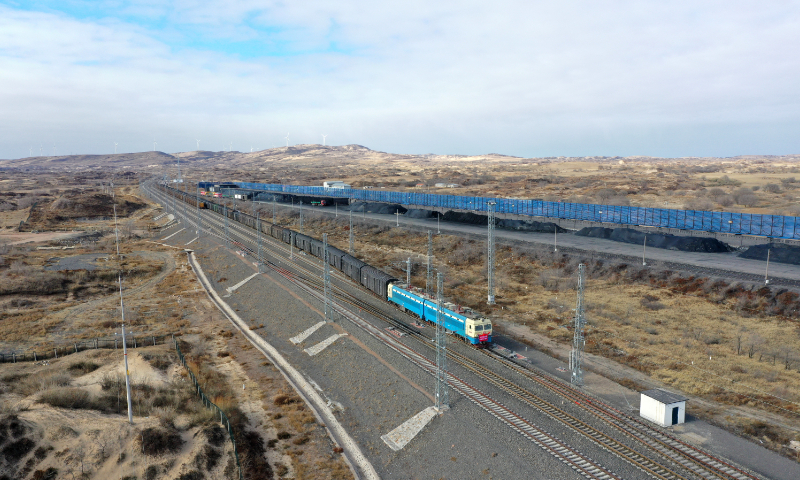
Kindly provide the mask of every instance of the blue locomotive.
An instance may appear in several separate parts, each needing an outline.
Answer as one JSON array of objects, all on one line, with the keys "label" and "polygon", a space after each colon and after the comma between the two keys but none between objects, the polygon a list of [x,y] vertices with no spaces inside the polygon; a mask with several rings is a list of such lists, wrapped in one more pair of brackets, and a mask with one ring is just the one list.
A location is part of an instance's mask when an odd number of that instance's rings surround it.
[{"label": "blue locomotive", "polygon": [[[467,308],[460,308],[451,303],[444,303],[441,312],[445,328],[460,337],[467,342],[474,345],[483,346],[492,341],[492,325],[490,320]],[[438,323],[438,310],[436,301],[413,287],[409,288],[405,283],[395,282],[389,282],[387,290],[387,300],[398,305],[408,312],[413,313],[425,321],[433,323]]]}]

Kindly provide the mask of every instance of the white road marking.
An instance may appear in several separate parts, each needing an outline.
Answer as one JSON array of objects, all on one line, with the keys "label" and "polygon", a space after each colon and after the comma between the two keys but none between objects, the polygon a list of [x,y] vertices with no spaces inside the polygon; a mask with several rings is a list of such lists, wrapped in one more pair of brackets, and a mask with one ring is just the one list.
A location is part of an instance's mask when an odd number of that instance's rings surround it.
[{"label": "white road marking", "polygon": [[177,231],[165,238],[161,240],[162,242],[167,240],[172,237],[185,230],[185,228],[183,228]]},{"label": "white road marking", "polygon": [[380,437],[393,451],[397,451],[403,448],[436,416],[437,412],[436,408],[432,406],[423,410],[390,432]]},{"label": "white road marking", "polygon": [[231,287],[226,288],[229,294],[246,284],[249,281],[259,275],[259,273],[255,273],[250,276],[235,285]]},{"label": "white road marking", "polygon": [[324,423],[336,444],[342,447],[345,453],[344,457],[353,472],[355,477],[367,480],[380,480],[380,477],[355,441],[337,419],[322,398],[297,370],[270,344],[255,332],[251,331],[245,321],[212,289],[205,287],[211,284],[194,257],[194,252],[188,251],[189,260],[192,265],[192,271],[199,277],[206,292],[234,326],[260,351],[278,368],[286,379],[304,400],[320,423]]},{"label": "white road marking", "polygon": [[314,356],[322,352],[326,348],[332,344],[338,339],[343,336],[347,336],[346,332],[345,334],[336,334],[311,347],[304,350],[310,356]]},{"label": "white road marking", "polygon": [[199,235],[198,237],[196,237],[185,244],[186,245],[188,245],[199,239]]},{"label": "white road marking", "polygon": [[298,344],[302,342],[311,335],[317,330],[326,324],[326,321],[321,321],[297,335],[297,336],[290,338],[290,341],[294,344]]}]

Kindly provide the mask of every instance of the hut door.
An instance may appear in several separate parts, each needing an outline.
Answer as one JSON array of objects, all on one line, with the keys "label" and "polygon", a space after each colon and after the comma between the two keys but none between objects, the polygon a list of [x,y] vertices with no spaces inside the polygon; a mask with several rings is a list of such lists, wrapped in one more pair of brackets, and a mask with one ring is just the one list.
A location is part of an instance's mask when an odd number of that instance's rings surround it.
[{"label": "hut door", "polygon": [[679,408],[680,407],[673,407],[672,412],[672,420],[671,424],[674,425],[678,424]]}]

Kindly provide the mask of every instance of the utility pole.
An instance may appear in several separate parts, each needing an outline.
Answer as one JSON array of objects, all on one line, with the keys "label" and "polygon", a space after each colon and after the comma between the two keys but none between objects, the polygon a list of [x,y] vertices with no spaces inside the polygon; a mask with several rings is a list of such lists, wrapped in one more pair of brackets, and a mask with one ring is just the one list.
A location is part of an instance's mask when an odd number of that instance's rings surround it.
[{"label": "utility pole", "polygon": [[128,414],[128,419],[130,424],[133,424],[131,389],[130,384],[130,375],[128,363],[124,321],[124,305],[122,293],[121,276],[121,272],[118,277],[119,283],[122,326],[122,330],[123,350],[125,374],[127,398]]},{"label": "utility pole", "polygon": [[585,317],[584,312],[585,267],[584,263],[578,265],[578,273],[577,300],[574,321],[574,329],[573,344],[569,364],[571,372],[571,383],[575,386],[583,386],[582,358],[585,343],[584,336]]},{"label": "utility pole", "polygon": [[226,246],[230,246],[230,244],[228,226],[227,203],[224,206],[224,230],[226,242]]},{"label": "utility pole", "polygon": [[256,217],[257,241],[258,249],[257,260],[258,272],[262,274],[262,260],[261,251],[262,253],[261,232],[260,213],[259,211]]},{"label": "utility pole", "polygon": [[304,214],[303,216],[304,211],[303,207],[303,203],[304,202],[300,201],[300,218],[299,216],[300,224],[300,230],[302,234],[304,231]]},{"label": "utility pole", "polygon": [[411,277],[411,257],[408,257],[407,262],[407,283],[406,281],[407,286],[410,286],[411,284],[410,275]]},{"label": "utility pole", "polygon": [[350,255],[354,255],[354,237],[352,209],[349,212],[349,223],[350,227],[349,232],[349,253]]},{"label": "utility pole", "polygon": [[495,304],[495,242],[494,238],[495,222],[495,212],[494,208],[497,202],[488,202],[488,245],[487,266],[488,288],[488,298],[487,302],[490,306]]},{"label": "utility pole", "polygon": [[556,252],[558,251],[557,246],[557,231],[558,225],[556,224],[554,224],[554,252]]},{"label": "utility pole", "polygon": [[435,397],[435,408],[440,414],[449,408],[449,394],[447,386],[448,381],[446,367],[447,354],[446,345],[446,330],[444,326],[443,303],[443,273],[437,273],[437,290],[436,301],[437,307],[436,330],[436,345],[437,377]]},{"label": "utility pole", "polygon": [[768,249],[767,262],[766,261],[765,280],[765,285],[767,285],[769,284],[768,273],[769,264],[771,249]]},{"label": "utility pole", "polygon": [[399,227],[399,210],[400,209],[396,210],[396,227]]},{"label": "utility pole", "polygon": [[113,207],[114,211],[115,231],[116,246],[117,256],[119,257],[120,254],[119,245],[118,227],[117,220],[116,208],[116,204],[114,203]]},{"label": "utility pole", "polygon": [[196,187],[196,204],[197,226],[197,230],[196,234],[199,236],[202,229],[202,222],[200,214],[200,206],[199,208],[200,203],[199,186],[199,180]]},{"label": "utility pole", "polygon": [[429,229],[428,234],[427,263],[426,284],[426,293],[429,297],[431,295],[433,287],[433,281],[432,258],[433,254],[432,239],[432,233]]},{"label": "utility pole", "polygon": [[[187,208],[188,210],[187,201],[187,196],[186,187],[181,183],[179,183],[179,188],[183,188],[181,193],[183,202],[183,214],[187,227],[189,223],[188,218]],[[180,170],[179,172],[179,178],[180,176]]]},{"label": "utility pole", "polygon": [[324,310],[325,316],[325,321],[329,323],[333,321],[332,302],[331,293],[330,265],[329,260],[328,237],[327,233],[323,233],[323,272],[324,288],[325,306]]},{"label": "utility pole", "polygon": [[275,222],[275,210],[276,202],[276,198],[273,194],[272,209],[272,223],[274,226]]},{"label": "utility pole", "polygon": [[642,265],[644,266],[648,265],[646,263],[645,255],[646,249],[646,240],[647,236],[645,233],[644,237],[643,246],[643,250]]}]

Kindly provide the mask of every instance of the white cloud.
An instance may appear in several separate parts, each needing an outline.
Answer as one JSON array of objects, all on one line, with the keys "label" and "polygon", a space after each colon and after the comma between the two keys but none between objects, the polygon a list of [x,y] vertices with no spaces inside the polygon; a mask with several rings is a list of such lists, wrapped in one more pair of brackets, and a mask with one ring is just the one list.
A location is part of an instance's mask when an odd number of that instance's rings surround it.
[{"label": "white cloud", "polygon": [[[616,154],[678,155],[798,152],[800,144],[795,135],[764,137],[764,129],[787,133],[800,124],[799,65],[794,58],[800,44],[799,8],[786,3],[755,6],[748,2],[571,2],[553,3],[512,2],[441,4],[437,2],[209,2],[177,1],[167,5],[154,2],[109,2],[97,20],[77,19],[58,12],[30,12],[0,6],[0,127],[6,133],[0,141],[0,157],[22,157],[30,144],[55,142],[73,151],[97,152],[107,150],[114,138],[130,150],[148,149],[154,135],[162,138],[158,146],[168,151],[192,149],[198,134],[207,148],[220,149],[232,140],[235,148],[272,147],[290,130],[293,142],[319,142],[322,129],[337,143],[360,143],[375,148],[406,152],[494,152],[525,155]],[[252,56],[252,42],[260,42],[272,56]],[[246,56],[237,54],[238,42],[249,42]],[[213,50],[203,49],[204,42],[214,42]]]}]

